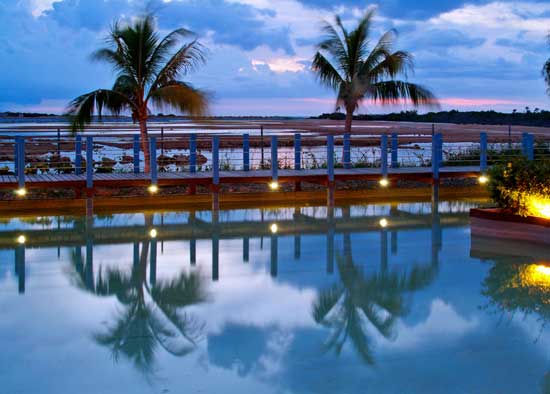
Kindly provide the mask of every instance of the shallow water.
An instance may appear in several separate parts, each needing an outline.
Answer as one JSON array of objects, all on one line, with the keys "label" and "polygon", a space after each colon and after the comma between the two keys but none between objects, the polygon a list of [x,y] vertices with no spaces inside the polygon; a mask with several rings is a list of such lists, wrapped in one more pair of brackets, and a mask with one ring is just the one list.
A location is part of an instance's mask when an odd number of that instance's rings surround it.
[{"label": "shallow water", "polygon": [[337,207],[333,211],[323,207],[230,210],[213,213],[209,211],[103,215],[90,219],[65,217],[24,218],[4,220],[0,226],[0,393],[366,393],[546,393],[550,385],[549,335],[545,327],[549,314],[550,270],[539,263],[550,260],[547,249],[530,245],[470,238],[468,209],[483,202],[420,202]]}]

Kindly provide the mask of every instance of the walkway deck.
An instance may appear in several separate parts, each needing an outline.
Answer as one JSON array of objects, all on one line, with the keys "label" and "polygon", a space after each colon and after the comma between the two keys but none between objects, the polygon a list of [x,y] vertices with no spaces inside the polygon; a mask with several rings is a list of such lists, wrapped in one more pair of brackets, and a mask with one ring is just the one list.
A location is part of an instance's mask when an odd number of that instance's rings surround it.
[{"label": "walkway deck", "polygon": [[[25,182],[27,188],[69,188],[82,189],[86,188],[86,175],[64,174],[44,175],[26,175]],[[151,182],[150,174],[117,173],[110,174],[94,174],[93,179],[94,187],[119,187],[148,186]],[[167,172],[158,174],[158,186],[199,185],[211,186],[213,182],[212,172],[199,172],[195,173],[183,172]],[[271,170],[255,170],[253,171],[220,171],[220,184],[255,183],[268,183],[272,178]],[[303,182],[326,183],[328,178],[326,169],[317,169],[313,170],[278,170],[278,176],[279,182]],[[409,180],[430,181],[432,177],[432,167],[409,167],[389,169],[387,177],[391,180]],[[356,168],[352,169],[335,169],[335,181],[363,180],[378,180],[381,176],[380,168]],[[440,178],[465,178],[478,176],[480,172],[480,166],[457,167],[442,167],[439,174]],[[17,188],[18,182],[17,177],[12,175],[2,175],[0,179],[0,189],[12,189]]]}]

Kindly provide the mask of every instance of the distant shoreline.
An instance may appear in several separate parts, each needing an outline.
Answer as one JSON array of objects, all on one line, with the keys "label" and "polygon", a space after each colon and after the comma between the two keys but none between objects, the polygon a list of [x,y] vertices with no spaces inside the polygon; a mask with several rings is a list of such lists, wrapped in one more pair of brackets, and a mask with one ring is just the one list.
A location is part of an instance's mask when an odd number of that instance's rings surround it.
[{"label": "distant shoreline", "polygon": [[[398,113],[380,114],[360,114],[354,115],[354,120],[375,122],[376,121],[445,124],[468,125],[474,124],[483,125],[550,127],[550,111],[536,109],[532,111],[528,108],[523,112],[516,112],[508,113],[492,111],[455,111],[457,110],[423,113],[419,113],[415,111],[403,111]],[[240,121],[300,121],[313,120],[344,121],[345,117],[343,113],[336,112],[322,114],[318,116],[281,116],[277,115],[267,116],[252,116],[248,115],[228,116],[193,117],[170,114],[159,114],[150,116],[149,121],[154,123],[191,122]],[[65,123],[70,123],[69,117],[56,114],[13,112],[2,112],[0,116],[0,123],[29,123],[33,122],[44,123],[50,122]],[[102,117],[94,116],[92,122],[101,123],[133,123],[131,116],[115,116],[107,115]]]}]

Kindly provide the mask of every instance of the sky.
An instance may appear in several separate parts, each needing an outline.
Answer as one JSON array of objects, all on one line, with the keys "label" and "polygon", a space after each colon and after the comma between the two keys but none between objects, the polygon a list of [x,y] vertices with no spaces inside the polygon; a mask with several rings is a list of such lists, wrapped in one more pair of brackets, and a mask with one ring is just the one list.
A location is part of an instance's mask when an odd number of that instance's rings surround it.
[{"label": "sky", "polygon": [[[428,86],[439,98],[442,109],[520,111],[530,108],[550,109],[550,99],[546,94],[541,69],[550,52],[547,36],[550,31],[550,1],[511,1],[391,0],[367,2],[356,0],[27,0],[0,0],[0,111],[32,111],[62,113],[72,98],[98,88],[111,88],[115,76],[108,65],[91,61],[89,55],[103,44],[110,25],[116,20],[128,20],[149,10],[154,10],[162,34],[182,26],[193,30],[208,49],[206,65],[184,79],[212,94],[211,115],[273,115],[308,116],[334,111],[334,92],[318,84],[310,67],[316,44],[322,36],[320,27],[323,20],[332,20],[334,14],[340,14],[350,29],[369,7],[377,8],[372,34],[373,42],[388,29],[396,29],[399,34],[395,48],[410,51],[415,57],[415,73],[408,75],[409,81]],[[366,101],[358,113],[381,113],[410,108],[403,106],[383,107]]]}]

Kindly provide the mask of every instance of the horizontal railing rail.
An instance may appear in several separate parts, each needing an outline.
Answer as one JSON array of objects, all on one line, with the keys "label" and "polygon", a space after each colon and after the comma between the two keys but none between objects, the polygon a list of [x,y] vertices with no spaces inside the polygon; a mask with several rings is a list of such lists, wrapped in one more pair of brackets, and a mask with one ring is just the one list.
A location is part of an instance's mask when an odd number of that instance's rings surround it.
[{"label": "horizontal railing rail", "polygon": [[[282,171],[289,170],[300,171],[304,174],[325,174],[329,183],[333,182],[338,175],[347,174],[346,170],[369,169],[375,174],[379,174],[383,187],[388,177],[410,169],[430,173],[433,179],[438,180],[441,169],[447,167],[464,168],[466,172],[485,173],[491,165],[506,162],[523,156],[531,160],[539,160],[550,157],[550,144],[543,140],[536,140],[532,134],[524,133],[519,137],[506,142],[490,141],[486,133],[481,133],[477,141],[458,143],[444,140],[443,134],[406,136],[395,134],[384,134],[379,137],[347,134],[322,136],[297,133],[281,136],[273,135],[260,139],[249,134],[235,135],[209,135],[205,134],[159,135],[153,133],[144,141],[137,135],[107,136],[21,136],[0,138],[0,176],[14,176],[19,189],[23,190],[28,177],[38,175],[50,176],[74,175],[86,180],[86,188],[93,188],[95,178],[100,174],[146,174],[144,179],[149,179],[151,186],[156,187],[161,173],[196,175],[211,178],[213,186],[220,184],[220,178],[232,173],[239,174],[263,170],[264,178],[267,170],[273,184],[277,183]],[[147,161],[150,165],[146,171]]]}]

